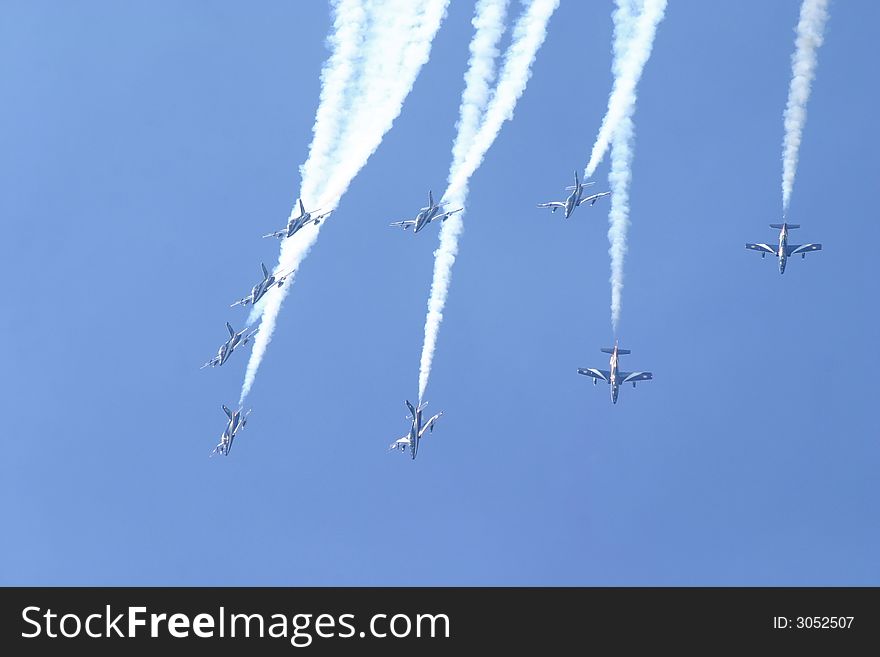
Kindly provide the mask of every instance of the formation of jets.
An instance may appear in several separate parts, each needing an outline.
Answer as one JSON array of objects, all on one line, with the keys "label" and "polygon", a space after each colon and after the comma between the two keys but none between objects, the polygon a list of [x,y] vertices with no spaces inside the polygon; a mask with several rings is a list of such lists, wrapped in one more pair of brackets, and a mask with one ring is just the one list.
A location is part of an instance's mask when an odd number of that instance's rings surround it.
[{"label": "formation of jets", "polygon": [[411,414],[406,418],[411,420],[411,426],[408,433],[394,442],[389,446],[389,450],[399,449],[401,451],[405,451],[407,446],[409,446],[411,458],[415,460],[417,453],[420,439],[426,431],[433,432],[435,422],[442,416],[442,412],[436,414],[423,423],[423,409],[427,406],[427,402],[422,403],[415,409],[408,399],[405,402]]},{"label": "formation of jets", "polygon": [[594,184],[594,182],[581,183],[579,179],[577,171],[574,171],[574,177],[575,185],[564,188],[571,193],[565,201],[554,201],[538,204],[538,208],[550,208],[551,212],[555,213],[557,209],[564,208],[564,218],[569,218],[575,208],[584,203],[588,203],[592,206],[599,199],[612,193],[609,191],[593,194],[588,196],[584,196],[584,191],[586,187]]},{"label": "formation of jets", "polygon": [[[291,272],[270,274],[265,264],[261,263],[263,279],[256,284],[248,295],[231,304],[231,307],[257,304],[271,289],[282,287]],[[245,345],[252,339],[259,329],[244,328],[237,333],[227,321],[226,325],[230,338],[220,347],[216,356],[204,364],[201,368],[220,366],[226,362],[237,347]],[[291,237],[308,224],[317,225],[332,212],[306,211],[302,199],[298,199],[299,216],[290,218],[285,228],[263,236],[284,239]],[[241,408],[234,412],[224,405],[222,407],[228,418],[228,422],[218,444],[210,454],[228,455],[236,433],[245,426],[250,410],[244,413]]]},{"label": "formation of jets", "polygon": [[[620,388],[622,384],[653,380],[653,373],[644,371],[622,371],[619,367],[619,356],[631,354],[630,350],[619,348],[616,340],[614,347],[600,349],[604,353],[610,354],[609,369],[577,368],[578,373],[592,378],[595,386],[600,380],[609,384],[612,404],[617,403]],[[763,258],[769,253],[778,259],[780,273],[784,273],[788,257],[821,250],[822,244],[789,244],[789,231],[800,228],[799,224],[782,223],[769,225],[779,230],[778,243],[774,245],[763,243],[747,243],[745,248],[760,252]],[[425,421],[422,413],[427,403],[420,403],[417,409],[406,399],[410,424],[408,432],[389,446],[389,450],[409,451],[412,459],[416,458],[420,441],[426,431],[433,432],[434,424],[444,413],[438,413]],[[554,201],[538,204],[538,208],[562,209],[565,218],[569,218],[575,209],[586,202],[593,206],[601,197],[609,195],[610,191],[585,195],[585,189],[594,183],[580,181],[577,171],[574,171],[574,185],[565,188],[572,193],[563,201]],[[428,206],[420,209],[413,219],[393,222],[391,226],[413,229],[415,235],[434,220],[444,221],[453,214],[464,209],[446,210],[444,201],[434,202],[432,191],[428,191]],[[235,302],[231,306],[256,304],[273,288],[283,286],[291,272],[270,274],[265,264],[261,263],[263,279],[254,285],[249,295]],[[307,225],[320,223],[332,210],[322,213],[306,211],[302,200],[298,199],[299,215],[290,219],[286,227],[262,237],[290,238]],[[244,328],[237,333],[227,321],[229,338],[219,349],[217,355],[201,367],[223,365],[237,347],[247,344],[259,330]],[[224,405],[223,409],[228,419],[227,425],[213,453],[228,454],[236,433],[244,427],[250,410],[245,413],[241,408],[233,412]]]},{"label": "formation of jets", "polygon": [[788,240],[789,230],[801,228],[799,224],[789,224],[784,222],[781,224],[770,224],[770,227],[779,230],[778,245],[774,247],[764,243],[746,243],[745,248],[761,252],[763,259],[768,253],[777,256],[780,274],[784,274],[787,259],[792,255],[801,254],[803,259],[808,252],[817,251],[822,249],[822,244],[788,244]]},{"label": "formation of jets", "polygon": [[222,408],[228,418],[226,427],[221,435],[219,442],[211,453],[211,456],[217,453],[227,456],[230,450],[236,434],[246,426],[247,418],[251,411],[243,412],[242,407],[235,411],[231,411],[227,406],[222,405]]},{"label": "formation of jets", "polygon": [[461,212],[463,208],[445,212],[442,208],[446,203],[442,201],[439,203],[434,203],[432,192],[429,190],[429,202],[428,206],[421,208],[414,219],[392,222],[390,226],[403,228],[405,230],[411,227],[413,228],[413,234],[416,234],[431,222],[435,220],[444,221],[450,216],[457,212]]}]

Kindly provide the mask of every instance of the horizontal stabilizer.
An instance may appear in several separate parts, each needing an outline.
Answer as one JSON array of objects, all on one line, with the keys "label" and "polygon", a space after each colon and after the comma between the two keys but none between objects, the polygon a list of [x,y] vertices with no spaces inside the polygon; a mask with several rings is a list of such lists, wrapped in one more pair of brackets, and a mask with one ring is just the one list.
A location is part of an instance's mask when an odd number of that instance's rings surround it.
[{"label": "horizontal stabilizer", "polygon": [[[626,355],[631,353],[631,351],[626,349],[622,349],[618,348],[617,353],[620,355]],[[600,352],[611,354],[615,353],[613,348],[601,348]]]},{"label": "horizontal stabilizer", "polygon": [[799,224],[770,224],[770,227],[776,229],[782,229],[784,225],[789,229],[795,229],[800,228]]}]

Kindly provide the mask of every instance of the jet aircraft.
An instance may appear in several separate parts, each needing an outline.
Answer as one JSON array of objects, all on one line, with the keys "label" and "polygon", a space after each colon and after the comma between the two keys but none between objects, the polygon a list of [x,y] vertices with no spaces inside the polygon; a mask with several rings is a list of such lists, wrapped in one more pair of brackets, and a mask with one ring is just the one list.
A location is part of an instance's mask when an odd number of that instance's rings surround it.
[{"label": "jet aircraft", "polygon": [[259,327],[251,330],[246,327],[237,333],[228,322],[226,324],[230,337],[223,345],[221,345],[216,356],[204,364],[202,368],[210,366],[212,367],[224,364],[233,352],[235,348],[247,344],[250,340],[258,331]]},{"label": "jet aircraft", "polygon": [[263,280],[253,286],[251,293],[247,296],[231,304],[230,307],[234,307],[240,304],[244,306],[257,303],[273,286],[281,287],[290,273],[290,271],[278,277],[274,274],[270,275],[264,263],[261,264],[263,275]]},{"label": "jet aircraft", "polygon": [[780,275],[784,273],[787,259],[792,255],[801,254],[804,259],[807,252],[817,251],[822,249],[822,244],[805,244],[801,245],[793,244],[788,244],[789,230],[800,228],[800,224],[789,224],[784,222],[781,224],[770,224],[770,228],[779,229],[778,246],[772,246],[762,243],[748,243],[744,246],[748,249],[761,252],[762,258],[764,258],[768,252],[778,258]]},{"label": "jet aircraft", "polygon": [[409,433],[397,440],[389,446],[389,450],[398,449],[405,451],[408,444],[410,448],[411,458],[415,460],[418,449],[419,441],[426,430],[433,432],[434,423],[443,415],[442,411],[423,423],[422,416],[423,409],[427,404],[427,402],[420,404],[416,409],[407,399],[406,404],[411,414],[407,417],[412,422]]},{"label": "jet aircraft", "polygon": [[538,204],[538,208],[551,208],[551,213],[560,208],[564,209],[564,217],[569,218],[575,208],[588,201],[592,207],[598,199],[610,194],[610,191],[597,193],[589,196],[583,196],[584,189],[595,182],[581,183],[576,170],[574,174],[575,184],[565,188],[572,191],[572,192],[565,201],[554,201]]},{"label": "jet aircraft", "polygon": [[300,214],[299,216],[290,218],[286,227],[272,233],[261,236],[264,237],[275,237],[281,239],[292,237],[297,232],[305,226],[311,223],[318,225],[322,219],[331,214],[332,210],[326,212],[321,214],[316,214],[316,211],[310,212],[305,211],[302,200],[298,199]]},{"label": "jet aircraft", "polygon": [[235,411],[231,411],[228,407],[222,405],[223,410],[228,418],[227,425],[220,437],[220,441],[211,453],[212,456],[217,453],[227,456],[231,448],[234,438],[239,431],[245,428],[247,422],[247,418],[252,409],[249,409],[246,413],[242,413],[242,407]]},{"label": "jet aircraft", "polygon": [[638,381],[652,380],[653,376],[651,372],[628,372],[619,370],[619,356],[630,354],[631,350],[619,349],[616,341],[615,346],[611,348],[602,348],[601,352],[611,354],[610,363],[610,370],[604,370],[592,368],[579,368],[577,373],[592,377],[594,385],[600,380],[606,381],[610,386],[612,403],[616,404],[620,385],[624,383],[632,383],[634,388]]},{"label": "jet aircraft", "polygon": [[435,220],[445,221],[448,217],[457,212],[461,212],[463,208],[450,211],[443,211],[442,208],[445,202],[435,204],[431,190],[429,193],[429,206],[421,208],[415,219],[392,222],[389,226],[401,227],[405,230],[413,226],[413,234],[416,234],[431,222]]}]

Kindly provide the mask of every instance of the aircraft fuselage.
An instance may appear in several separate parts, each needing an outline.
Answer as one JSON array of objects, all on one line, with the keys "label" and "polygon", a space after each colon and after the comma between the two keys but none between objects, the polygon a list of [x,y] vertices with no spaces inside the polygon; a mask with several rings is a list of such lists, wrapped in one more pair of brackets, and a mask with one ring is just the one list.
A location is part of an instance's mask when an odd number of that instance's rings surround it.
[{"label": "aircraft fuselage", "polygon": [[616,404],[619,392],[618,371],[618,359],[617,346],[615,345],[614,350],[609,360],[610,368],[610,375],[609,380],[612,404]]},{"label": "aircraft fuselage", "polygon": [[579,185],[566,200],[565,204],[564,213],[564,218],[569,218],[576,206],[582,194],[582,190]]},{"label": "aircraft fuselage", "polygon": [[311,213],[308,212],[294,219],[292,219],[288,226],[287,237],[291,237],[302,228],[304,227],[311,217]]},{"label": "aircraft fuselage", "polygon": [[415,459],[418,447],[419,435],[421,427],[422,417],[422,411],[419,407],[414,414],[413,421],[410,432],[411,459]]},{"label": "aircraft fuselage", "polygon": [[431,206],[421,210],[415,219],[416,223],[414,229],[414,233],[418,232],[432,221],[436,217],[439,212],[440,208],[439,206]]},{"label": "aircraft fuselage", "polygon": [[779,266],[780,274],[783,274],[785,270],[787,257],[787,244],[788,234],[787,227],[784,223],[780,231],[778,254]]},{"label": "aircraft fuselage", "polygon": [[222,344],[218,352],[219,361],[218,365],[223,365],[228,359],[232,352],[232,349],[229,342]]}]

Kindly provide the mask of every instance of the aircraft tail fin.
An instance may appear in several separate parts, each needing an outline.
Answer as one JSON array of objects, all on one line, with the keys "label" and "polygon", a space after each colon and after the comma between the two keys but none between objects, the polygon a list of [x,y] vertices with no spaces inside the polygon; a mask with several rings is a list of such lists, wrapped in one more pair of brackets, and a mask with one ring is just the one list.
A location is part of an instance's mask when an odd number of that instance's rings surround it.
[{"label": "aircraft tail fin", "polygon": [[298,201],[301,214],[301,216],[306,214],[303,203],[301,197]]},{"label": "aircraft tail fin", "polygon": [[795,229],[800,228],[800,224],[794,224],[786,223],[784,224],[770,224],[770,227],[776,229],[782,229],[784,225],[785,226],[789,229]]},{"label": "aircraft tail fin", "polygon": [[261,263],[261,268],[265,279],[269,277],[269,275],[268,271],[264,263]]},{"label": "aircraft tail fin", "polygon": [[405,400],[405,402],[413,417],[415,417],[416,411],[412,404],[408,401],[410,400]]},{"label": "aircraft tail fin", "polygon": [[434,205],[433,197],[432,192],[433,191],[429,190],[429,207],[433,207]]},{"label": "aircraft tail fin", "polygon": [[222,407],[225,413],[228,417],[230,419],[232,419],[232,413],[228,407],[224,404]]},{"label": "aircraft tail fin", "polygon": [[228,331],[230,335],[230,337],[234,337],[235,336],[235,332],[233,328],[230,324],[231,323],[226,322],[226,326]]}]

